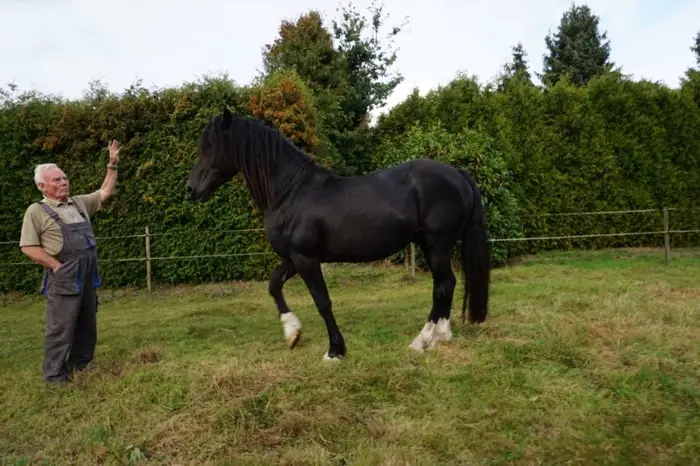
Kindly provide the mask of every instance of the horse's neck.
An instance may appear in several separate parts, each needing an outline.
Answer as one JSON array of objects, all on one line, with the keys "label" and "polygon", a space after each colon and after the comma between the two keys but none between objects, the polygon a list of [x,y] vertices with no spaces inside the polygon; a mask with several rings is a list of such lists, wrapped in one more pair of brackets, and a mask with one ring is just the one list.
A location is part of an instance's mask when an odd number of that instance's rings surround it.
[{"label": "horse's neck", "polygon": [[290,202],[294,203],[295,195],[299,189],[307,187],[315,183],[323,183],[329,178],[338,177],[333,172],[299,155],[298,158],[293,158],[287,159],[283,162],[278,164],[277,168],[270,172],[274,188],[273,198],[268,204],[267,210],[275,210]]},{"label": "horse's neck", "polygon": [[316,176],[318,176],[318,168],[305,160],[297,159],[295,160],[286,160],[277,167],[271,174],[273,178],[276,192],[275,195],[275,201],[280,201],[291,193],[295,191],[298,187],[303,185]]},{"label": "horse's neck", "polygon": [[274,210],[279,201],[283,198],[300,183],[300,179],[306,176],[306,170],[298,164],[287,162],[273,164],[267,157],[256,154],[247,160],[248,165],[240,168],[250,194],[258,208],[262,211]]}]

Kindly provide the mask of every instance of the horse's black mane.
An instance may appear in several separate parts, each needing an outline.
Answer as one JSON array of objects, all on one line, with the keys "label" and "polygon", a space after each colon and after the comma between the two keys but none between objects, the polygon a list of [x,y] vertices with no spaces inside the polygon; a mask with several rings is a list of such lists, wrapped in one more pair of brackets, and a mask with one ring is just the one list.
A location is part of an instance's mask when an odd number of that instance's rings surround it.
[{"label": "horse's black mane", "polygon": [[264,209],[272,205],[297,186],[312,172],[326,170],[318,165],[313,159],[278,130],[261,120],[233,114],[230,128],[224,128],[224,116],[218,115],[212,119],[209,130],[215,140],[222,141],[222,132],[230,132],[230,152],[224,155],[243,175],[249,187],[252,197],[259,208]]}]

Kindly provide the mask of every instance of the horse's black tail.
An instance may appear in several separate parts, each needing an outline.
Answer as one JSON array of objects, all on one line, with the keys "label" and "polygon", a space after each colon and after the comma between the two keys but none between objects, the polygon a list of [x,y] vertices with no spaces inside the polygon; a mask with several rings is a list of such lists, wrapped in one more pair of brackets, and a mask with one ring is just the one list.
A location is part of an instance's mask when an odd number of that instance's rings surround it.
[{"label": "horse's black tail", "polygon": [[473,196],[473,204],[471,214],[462,236],[461,257],[465,286],[462,313],[462,321],[465,322],[468,297],[469,311],[469,321],[473,323],[481,323],[486,320],[488,309],[489,286],[490,276],[490,250],[487,236],[485,208],[482,202],[481,192],[470,174],[460,170],[472,188]]}]

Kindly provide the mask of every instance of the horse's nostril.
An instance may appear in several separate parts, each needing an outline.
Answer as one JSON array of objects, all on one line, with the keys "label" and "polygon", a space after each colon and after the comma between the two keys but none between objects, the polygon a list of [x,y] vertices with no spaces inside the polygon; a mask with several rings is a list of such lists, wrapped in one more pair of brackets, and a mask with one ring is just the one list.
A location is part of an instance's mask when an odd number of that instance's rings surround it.
[{"label": "horse's nostril", "polygon": [[186,187],[187,191],[188,194],[192,194],[193,189],[192,186],[189,185]]}]

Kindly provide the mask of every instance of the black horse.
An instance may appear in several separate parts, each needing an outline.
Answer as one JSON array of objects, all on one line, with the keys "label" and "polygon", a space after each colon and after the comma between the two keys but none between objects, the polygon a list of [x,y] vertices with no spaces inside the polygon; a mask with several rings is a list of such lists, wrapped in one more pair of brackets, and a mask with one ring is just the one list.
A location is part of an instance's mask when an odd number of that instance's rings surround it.
[{"label": "black horse", "polygon": [[269,292],[276,304],[288,343],[292,349],[300,337],[301,323],[287,306],[282,291],[284,283],[299,272],[327,328],[330,346],[323,359],[342,358],[346,353],[346,346],[333,314],[332,304],[321,269],[322,262],[367,262],[383,259],[414,242],[424,253],[433,278],[433,305],[425,326],[409,346],[420,352],[439,341],[451,339],[450,317],[456,279],[451,267],[451,254],[457,243],[461,239],[461,260],[465,278],[465,289],[462,313],[463,321],[469,295],[469,321],[479,324],[486,319],[489,289],[490,260],[483,206],[480,191],[471,175],[459,169],[428,159],[413,160],[372,174],[344,178],[320,166],[275,129],[261,121],[234,115],[225,107],[223,113],[212,118],[200,135],[198,159],[187,181],[187,191],[193,200],[206,201],[217,188],[242,171],[252,197],[262,214],[268,241],[282,260],[269,281]]}]

